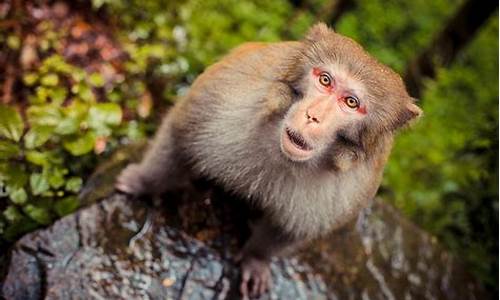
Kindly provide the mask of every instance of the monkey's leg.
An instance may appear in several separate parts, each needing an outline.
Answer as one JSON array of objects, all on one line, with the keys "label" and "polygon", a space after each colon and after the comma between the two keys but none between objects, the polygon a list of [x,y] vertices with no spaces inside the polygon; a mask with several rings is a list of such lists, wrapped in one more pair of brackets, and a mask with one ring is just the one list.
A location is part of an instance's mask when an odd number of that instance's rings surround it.
[{"label": "monkey's leg", "polygon": [[137,196],[145,194],[152,195],[158,195],[165,191],[172,183],[168,180],[175,180],[175,175],[178,168],[176,158],[172,132],[171,117],[167,115],[158,130],[153,141],[141,162],[128,165],[121,173],[116,181],[115,188],[120,191],[132,195]]},{"label": "monkey's leg", "polygon": [[240,292],[245,300],[249,297],[258,297],[270,288],[272,281],[270,269],[270,262],[271,258],[294,248],[299,244],[298,240],[277,227],[272,225],[265,217],[252,227],[252,233],[250,238],[245,244],[237,258],[240,260],[241,272]]}]

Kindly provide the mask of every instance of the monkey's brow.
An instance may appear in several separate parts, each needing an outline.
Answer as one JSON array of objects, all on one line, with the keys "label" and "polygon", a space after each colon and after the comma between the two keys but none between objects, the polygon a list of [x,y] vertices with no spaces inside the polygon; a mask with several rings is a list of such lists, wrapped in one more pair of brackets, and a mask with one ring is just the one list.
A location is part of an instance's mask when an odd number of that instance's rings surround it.
[{"label": "monkey's brow", "polygon": [[311,43],[309,50],[313,53],[308,53],[308,51],[306,51],[302,54],[304,55],[309,59],[314,62],[318,62],[322,64],[326,64],[327,63],[324,59],[324,57],[326,54],[321,48],[317,43]]}]

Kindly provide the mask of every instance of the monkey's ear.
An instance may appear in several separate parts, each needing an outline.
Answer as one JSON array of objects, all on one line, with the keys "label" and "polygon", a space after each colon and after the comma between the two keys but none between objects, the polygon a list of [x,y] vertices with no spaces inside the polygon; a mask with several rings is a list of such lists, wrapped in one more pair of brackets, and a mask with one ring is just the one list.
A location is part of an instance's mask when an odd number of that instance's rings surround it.
[{"label": "monkey's ear", "polygon": [[411,98],[411,102],[408,103],[406,107],[410,113],[412,117],[411,116],[410,120],[419,118],[423,113],[422,109],[415,104],[418,100],[414,98]]},{"label": "monkey's ear", "polygon": [[315,24],[308,32],[305,37],[306,41],[314,42],[318,41],[322,39],[329,34],[334,32],[334,30],[328,27],[325,23],[319,22],[319,23]]},{"label": "monkey's ear", "polygon": [[405,125],[414,120],[418,119],[422,114],[423,113],[421,109],[414,103],[415,99],[411,99],[405,106],[402,111],[399,115],[397,119],[395,124],[394,129],[396,129]]}]

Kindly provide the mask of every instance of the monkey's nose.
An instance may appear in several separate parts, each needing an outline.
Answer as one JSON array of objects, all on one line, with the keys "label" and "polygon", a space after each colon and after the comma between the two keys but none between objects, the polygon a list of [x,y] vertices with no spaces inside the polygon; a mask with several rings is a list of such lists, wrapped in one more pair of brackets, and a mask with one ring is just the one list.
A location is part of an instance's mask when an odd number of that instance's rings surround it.
[{"label": "monkey's nose", "polygon": [[312,122],[316,123],[320,123],[319,119],[314,116],[311,116],[311,115],[307,109],[306,111],[306,117],[308,121],[308,123]]}]

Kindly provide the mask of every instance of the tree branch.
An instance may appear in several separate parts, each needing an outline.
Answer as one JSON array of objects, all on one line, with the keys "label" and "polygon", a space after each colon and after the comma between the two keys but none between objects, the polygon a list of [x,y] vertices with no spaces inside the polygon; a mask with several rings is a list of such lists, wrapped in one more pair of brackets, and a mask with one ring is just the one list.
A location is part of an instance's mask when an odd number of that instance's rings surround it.
[{"label": "tree branch", "polygon": [[489,16],[497,11],[498,2],[494,0],[488,0],[480,2],[472,0],[467,0],[447,23],[441,32],[437,34],[427,48],[422,51],[414,60],[410,62],[403,77],[406,84],[411,95],[417,98],[421,96],[424,78],[435,78],[437,66],[447,66],[452,63],[456,56],[472,39],[480,27],[485,23]]}]

